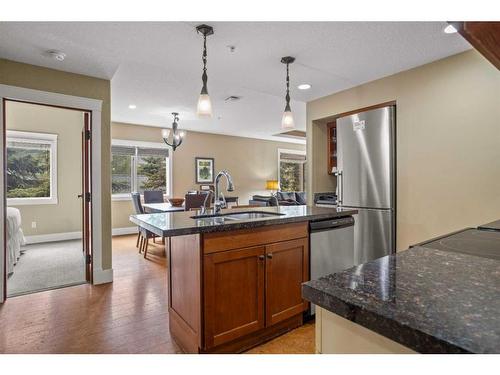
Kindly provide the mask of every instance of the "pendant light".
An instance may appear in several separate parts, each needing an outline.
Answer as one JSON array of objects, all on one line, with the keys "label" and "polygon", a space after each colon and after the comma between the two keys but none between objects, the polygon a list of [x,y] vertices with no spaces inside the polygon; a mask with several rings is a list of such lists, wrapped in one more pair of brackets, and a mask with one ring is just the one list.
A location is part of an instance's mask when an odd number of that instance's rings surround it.
[{"label": "pendant light", "polygon": [[199,117],[211,118],[212,114],[212,106],[210,98],[208,93],[207,86],[207,81],[208,77],[206,72],[207,56],[206,39],[208,35],[212,35],[214,32],[212,27],[205,24],[203,24],[196,27],[197,32],[203,35],[203,52],[202,57],[203,65],[202,84],[203,84],[200,95],[198,100],[197,109],[197,113]]},{"label": "pendant light", "polygon": [[166,129],[162,129],[162,137],[164,142],[168,145],[172,147],[173,151],[175,151],[177,147],[181,145],[186,135],[185,131],[178,129],[178,122],[179,120],[178,113],[172,112],[174,119],[172,126],[172,130]]},{"label": "pendant light", "polygon": [[281,63],[286,64],[286,94],[285,98],[286,102],[285,108],[282,119],[281,126],[282,129],[290,129],[294,128],[294,121],[290,106],[289,83],[289,65],[295,61],[295,57],[287,56],[281,59]]}]

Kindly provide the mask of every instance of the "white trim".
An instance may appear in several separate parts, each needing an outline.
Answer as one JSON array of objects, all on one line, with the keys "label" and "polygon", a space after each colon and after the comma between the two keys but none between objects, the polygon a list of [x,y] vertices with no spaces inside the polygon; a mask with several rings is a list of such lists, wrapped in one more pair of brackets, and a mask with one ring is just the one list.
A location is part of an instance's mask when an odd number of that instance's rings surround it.
[{"label": "white trim", "polygon": [[141,147],[148,148],[168,148],[169,150],[169,155],[172,148],[164,143],[158,142],[149,142],[132,140],[116,139],[112,139],[112,145],[119,146]]},{"label": "white trim", "polygon": [[75,232],[68,232],[56,233],[41,235],[25,236],[26,244],[30,244],[50,242],[66,241],[67,240],[82,239],[82,231],[77,231]]},{"label": "white trim", "polygon": [[[94,284],[112,281],[113,273],[112,269],[108,270],[102,270],[102,236],[101,225],[102,203],[101,178],[101,116],[102,100],[67,95],[0,84],[0,134],[3,134],[3,99],[9,99],[20,100],[39,104],[54,105],[87,111],[91,111],[92,131],[92,236],[93,271]],[[0,303],[4,301],[4,295],[5,265],[4,252],[5,244],[4,231],[0,230]],[[5,209],[5,202],[4,191],[0,188],[0,229],[4,228],[5,220],[3,213]],[[0,169],[5,171],[5,163],[3,152],[0,152]],[[0,173],[0,186],[5,186],[4,173]],[[3,137],[0,137],[0,150],[4,150]]]},{"label": "white trim", "polygon": [[113,282],[113,270],[112,268],[110,269],[104,269],[106,270],[99,269],[95,269],[93,273],[93,284],[95,285],[109,283]]},{"label": "white trim", "polygon": [[17,198],[7,198],[7,202],[9,206],[30,205],[42,205],[51,204],[53,205],[58,204],[58,182],[57,178],[58,174],[57,165],[58,134],[19,131],[13,130],[6,130],[7,143],[10,140],[27,143],[46,144],[50,146],[49,150],[50,158],[50,197],[39,197]]},{"label": "white trim", "polygon": [[137,226],[134,226],[132,227],[113,228],[112,231],[112,235],[115,236],[127,235],[132,234],[136,234],[138,233],[138,229]]}]

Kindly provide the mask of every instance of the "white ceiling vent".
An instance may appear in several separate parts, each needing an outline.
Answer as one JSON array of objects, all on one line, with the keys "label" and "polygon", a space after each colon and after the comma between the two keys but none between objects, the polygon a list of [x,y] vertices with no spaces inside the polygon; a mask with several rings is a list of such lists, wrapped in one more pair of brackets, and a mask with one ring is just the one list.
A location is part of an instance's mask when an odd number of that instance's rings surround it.
[{"label": "white ceiling vent", "polygon": [[224,99],[225,102],[233,102],[241,100],[243,98],[240,96],[235,96],[231,95],[233,96],[229,96]]}]

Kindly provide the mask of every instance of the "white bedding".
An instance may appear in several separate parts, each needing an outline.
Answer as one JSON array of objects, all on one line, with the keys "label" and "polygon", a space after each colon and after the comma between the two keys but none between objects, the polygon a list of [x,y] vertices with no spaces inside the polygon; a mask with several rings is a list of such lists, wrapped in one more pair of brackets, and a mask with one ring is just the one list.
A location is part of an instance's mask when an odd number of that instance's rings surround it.
[{"label": "white bedding", "polygon": [[20,212],[17,208],[11,207],[7,207],[7,273],[10,274],[13,272],[14,266],[17,262],[21,254],[21,246],[25,244],[25,240],[23,232],[21,228],[21,216]]}]

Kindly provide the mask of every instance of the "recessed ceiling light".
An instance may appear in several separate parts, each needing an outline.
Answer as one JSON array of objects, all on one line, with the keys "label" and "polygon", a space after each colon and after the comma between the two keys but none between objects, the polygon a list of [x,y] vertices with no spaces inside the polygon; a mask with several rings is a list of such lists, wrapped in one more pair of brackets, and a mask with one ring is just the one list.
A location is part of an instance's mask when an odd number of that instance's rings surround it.
[{"label": "recessed ceiling light", "polygon": [[127,107],[130,109],[135,109],[138,107],[134,104],[131,104]]},{"label": "recessed ceiling light", "polygon": [[447,34],[452,34],[457,32],[457,30],[454,26],[450,24],[451,25],[449,25],[444,28],[444,32]]},{"label": "recessed ceiling light", "polygon": [[311,88],[311,85],[309,84],[301,84],[297,86],[299,88],[297,89],[303,90],[307,90]]}]

